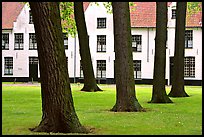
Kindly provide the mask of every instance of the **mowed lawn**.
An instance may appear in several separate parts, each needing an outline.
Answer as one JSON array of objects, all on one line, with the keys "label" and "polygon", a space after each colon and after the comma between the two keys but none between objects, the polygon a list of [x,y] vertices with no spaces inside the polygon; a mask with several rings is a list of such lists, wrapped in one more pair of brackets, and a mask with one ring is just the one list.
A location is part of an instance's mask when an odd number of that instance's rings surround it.
[{"label": "mowed lawn", "polygon": [[[171,98],[174,103],[166,104],[154,104],[146,103],[151,100],[152,90],[152,85],[136,85],[136,95],[139,102],[147,111],[145,112],[113,112],[109,111],[115,103],[116,97],[115,85],[106,85],[100,84],[99,87],[105,91],[101,92],[84,92],[80,91],[83,85],[76,85],[72,84],[72,92],[75,109],[80,121],[85,127],[90,128],[93,132],[89,134],[108,135],[202,135],[202,86],[186,86],[185,89],[190,96],[185,98]],[[40,86],[6,86],[2,85],[2,134],[5,135],[17,134],[26,135],[36,135],[40,134],[44,135],[49,133],[39,133],[32,132],[27,129],[37,126],[41,120],[42,113],[41,102]],[[166,87],[167,93],[169,93],[171,87]],[[63,133],[51,133],[49,134],[58,135]],[[69,133],[69,135],[75,135],[77,134]]]}]

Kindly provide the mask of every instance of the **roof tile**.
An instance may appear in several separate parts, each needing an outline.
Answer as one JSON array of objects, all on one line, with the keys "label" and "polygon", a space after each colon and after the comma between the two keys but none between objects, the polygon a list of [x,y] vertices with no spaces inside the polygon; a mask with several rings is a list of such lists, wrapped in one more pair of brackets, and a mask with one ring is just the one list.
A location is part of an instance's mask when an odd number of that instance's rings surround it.
[{"label": "roof tile", "polygon": [[[131,6],[130,8],[135,8],[135,10],[131,10],[130,15],[131,23],[131,27],[156,27],[156,2],[134,2],[135,6]],[[2,2],[2,29],[12,29],[13,27],[13,22],[16,21],[17,18],[20,13],[20,12],[25,4],[21,2]],[[186,21],[187,27],[201,27],[202,25],[202,12],[199,12],[189,15],[188,11]],[[84,2],[84,10],[86,10],[90,4],[90,2]],[[169,5],[173,2],[168,2],[168,6],[171,6]]]},{"label": "roof tile", "polygon": [[15,22],[22,9],[25,4],[21,2],[2,2],[2,29],[12,29],[13,27],[13,22]]}]

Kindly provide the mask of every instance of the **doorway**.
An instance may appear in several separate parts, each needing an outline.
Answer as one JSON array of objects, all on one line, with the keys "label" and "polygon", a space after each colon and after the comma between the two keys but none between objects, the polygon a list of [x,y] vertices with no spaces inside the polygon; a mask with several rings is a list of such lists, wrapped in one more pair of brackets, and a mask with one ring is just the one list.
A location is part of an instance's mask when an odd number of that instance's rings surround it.
[{"label": "doorway", "polygon": [[173,63],[173,58],[175,57],[170,57],[170,66],[169,64],[170,67],[169,72],[170,70],[169,76],[170,74],[170,86],[172,84],[173,76],[173,68],[174,64]]},{"label": "doorway", "polygon": [[38,58],[36,57],[29,57],[29,81],[33,81],[31,82],[35,81],[38,81]]}]

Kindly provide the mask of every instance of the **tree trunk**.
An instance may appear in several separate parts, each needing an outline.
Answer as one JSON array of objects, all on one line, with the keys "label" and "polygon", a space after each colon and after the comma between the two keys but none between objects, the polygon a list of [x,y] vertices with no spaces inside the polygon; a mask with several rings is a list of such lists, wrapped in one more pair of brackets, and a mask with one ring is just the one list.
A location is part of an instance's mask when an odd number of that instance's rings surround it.
[{"label": "tree trunk", "polygon": [[185,32],[186,16],[186,12],[187,2],[177,2],[176,19],[176,25],[175,42],[175,48],[174,57],[173,64],[174,62],[173,70],[172,87],[170,92],[168,95],[168,96],[173,97],[189,97],[189,95],[185,92],[184,85],[184,61],[185,43]]},{"label": "tree trunk", "polygon": [[167,2],[156,2],[156,31],[155,50],[154,68],[153,85],[152,100],[148,103],[172,103],[172,102],[168,96],[167,96],[165,88],[165,76],[166,58],[166,50],[167,32]]},{"label": "tree trunk", "polygon": [[59,6],[58,2],[30,2],[30,6],[33,17],[37,43],[38,54],[39,60],[40,74],[41,86],[42,108],[42,119],[39,125],[31,130],[38,132],[55,132],[68,133],[72,132],[83,133],[87,132],[85,128],[81,125],[74,108],[73,100],[71,92],[68,70],[66,63],[66,59],[65,52],[63,45],[63,35],[61,25]]},{"label": "tree trunk", "polygon": [[83,74],[84,74],[84,87],[80,90],[85,91],[91,91],[89,92],[96,91],[103,91],[97,86],[96,82],[96,78],[95,80],[94,74],[91,57],[89,45],[89,41],[88,36],[85,19],[84,14],[83,6],[83,2],[74,2],[74,14],[77,28],[79,40],[79,47],[81,58]]},{"label": "tree trunk", "polygon": [[137,100],[135,92],[135,86],[133,74],[133,58],[132,54],[131,37],[130,19],[129,4],[128,2],[112,2],[113,11],[114,27],[114,40],[115,58],[115,62],[116,68],[115,66],[116,78],[116,103],[111,110],[116,112],[121,111],[127,112],[136,111],[144,111],[144,110]]}]

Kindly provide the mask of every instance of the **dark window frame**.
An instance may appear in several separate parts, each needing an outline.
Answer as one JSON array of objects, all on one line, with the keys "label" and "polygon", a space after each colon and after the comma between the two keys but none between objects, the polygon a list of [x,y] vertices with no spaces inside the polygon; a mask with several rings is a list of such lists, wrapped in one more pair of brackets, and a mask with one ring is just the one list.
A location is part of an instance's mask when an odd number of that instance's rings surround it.
[{"label": "dark window frame", "polygon": [[187,78],[192,77],[190,78],[195,78],[195,57],[184,57],[184,77]]},{"label": "dark window frame", "polygon": [[37,50],[37,44],[36,37],[35,33],[29,33],[29,50]]},{"label": "dark window frame", "polygon": [[14,33],[14,50],[23,50],[24,44],[24,37],[23,33]]},{"label": "dark window frame", "polygon": [[141,69],[142,71],[141,66],[141,60],[133,60],[133,64],[134,74],[134,79],[141,79]]},{"label": "dark window frame", "polygon": [[68,37],[66,33],[63,33],[64,43],[64,47],[67,51],[68,47]]},{"label": "dark window frame", "polygon": [[172,14],[171,19],[176,19],[176,9],[172,9],[171,12],[172,10]]},{"label": "dark window frame", "polygon": [[[4,75],[13,75],[13,57],[4,57]],[[7,70],[6,71],[6,69],[7,69]]]},{"label": "dark window frame", "polygon": [[98,29],[102,29],[106,28],[106,18],[97,18],[97,27]]},{"label": "dark window frame", "polygon": [[29,64],[38,64],[39,60],[38,62],[38,57],[36,57],[30,56],[29,59]]},{"label": "dark window frame", "polygon": [[97,35],[97,52],[106,52],[106,35]]},{"label": "dark window frame", "polygon": [[185,48],[188,49],[192,49],[193,47],[193,30],[185,30]]},{"label": "dark window frame", "polygon": [[133,52],[142,52],[142,35],[132,35],[132,48]]},{"label": "dark window frame", "polygon": [[9,50],[9,33],[2,33],[2,50]]},{"label": "dark window frame", "polygon": [[66,57],[66,64],[68,68],[68,57]]},{"label": "dark window frame", "polygon": [[97,64],[96,68],[97,66],[96,71],[96,78],[106,78],[106,60],[97,60]]},{"label": "dark window frame", "polygon": [[33,17],[30,9],[29,11],[29,24],[33,24]]}]

